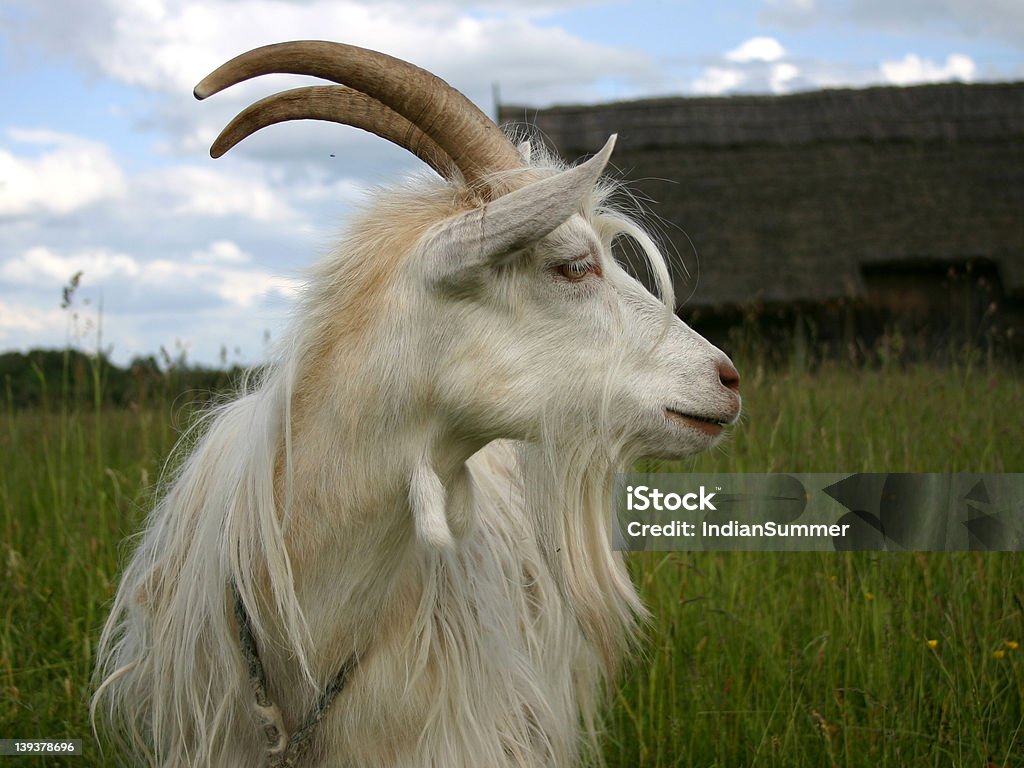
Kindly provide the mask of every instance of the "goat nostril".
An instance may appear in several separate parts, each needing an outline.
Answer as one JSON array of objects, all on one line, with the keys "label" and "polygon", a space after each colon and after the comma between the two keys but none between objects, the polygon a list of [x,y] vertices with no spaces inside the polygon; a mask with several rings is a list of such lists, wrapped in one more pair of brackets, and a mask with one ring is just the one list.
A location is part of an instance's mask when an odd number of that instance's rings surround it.
[{"label": "goat nostril", "polygon": [[726,388],[736,392],[739,392],[740,377],[738,371],[728,362],[721,362],[718,366],[718,372],[720,381]]}]

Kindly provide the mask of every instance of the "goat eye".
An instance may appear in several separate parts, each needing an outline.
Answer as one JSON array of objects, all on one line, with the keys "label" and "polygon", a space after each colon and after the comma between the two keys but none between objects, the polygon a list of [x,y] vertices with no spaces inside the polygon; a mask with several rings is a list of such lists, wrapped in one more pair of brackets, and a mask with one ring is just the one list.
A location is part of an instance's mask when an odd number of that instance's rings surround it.
[{"label": "goat eye", "polygon": [[556,268],[557,273],[562,277],[572,282],[580,281],[589,275],[594,274],[600,275],[600,270],[597,264],[587,259],[579,259],[574,261],[565,263],[560,265]]}]

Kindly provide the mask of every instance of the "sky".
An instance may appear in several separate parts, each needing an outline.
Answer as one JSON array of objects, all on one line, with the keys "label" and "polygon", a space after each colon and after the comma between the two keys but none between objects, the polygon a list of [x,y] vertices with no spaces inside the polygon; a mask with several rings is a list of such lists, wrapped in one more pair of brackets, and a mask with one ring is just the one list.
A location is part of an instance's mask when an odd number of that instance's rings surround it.
[{"label": "sky", "polygon": [[[263,129],[218,160],[209,158],[208,147],[225,123],[247,104],[273,92],[306,83],[296,76],[264,76],[198,103],[191,89],[208,72],[238,53],[263,44],[296,39],[337,40],[383,51],[435,72],[493,116],[496,93],[503,103],[537,107],[675,95],[781,94],[822,88],[1024,79],[1024,3],[1019,0],[723,0],[714,3],[565,0],[415,1],[295,0],[0,0],[0,351],[71,345],[87,351],[102,349],[120,364],[145,354],[203,364],[261,363],[284,331],[307,268],[334,244],[348,216],[374,188],[421,172],[419,162],[402,150],[350,127],[305,121]],[[77,287],[65,299],[64,289],[79,272]]]}]

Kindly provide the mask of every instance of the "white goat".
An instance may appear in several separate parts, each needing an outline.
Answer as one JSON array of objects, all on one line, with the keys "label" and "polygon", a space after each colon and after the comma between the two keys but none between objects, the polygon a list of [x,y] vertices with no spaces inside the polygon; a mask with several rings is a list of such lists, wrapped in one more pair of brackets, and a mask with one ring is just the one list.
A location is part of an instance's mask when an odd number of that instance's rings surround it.
[{"label": "white goat", "polygon": [[[351,225],[341,245],[316,268],[278,360],[239,399],[216,408],[155,509],[126,570],[100,644],[94,715],[110,720],[136,756],[158,766],[568,766],[593,745],[602,684],[613,677],[643,609],[610,538],[612,474],[644,455],[679,457],[709,447],[739,414],[738,377],[727,357],[674,317],[669,273],[651,238],[608,203],[609,187],[599,182],[615,137],[590,161],[569,170],[517,148],[462,95],[422,69],[374,52],[334,43],[305,41],[258,48],[227,63],[196,87],[200,99],[247,78],[270,72],[305,73],[347,84],[296,89],[257,102],[232,121],[210,151],[218,156],[254,130],[281,120],[313,118],[358,125],[416,152],[444,177],[385,192]],[[660,302],[614,263],[610,244],[621,234],[633,238],[647,256],[663,296]]]}]

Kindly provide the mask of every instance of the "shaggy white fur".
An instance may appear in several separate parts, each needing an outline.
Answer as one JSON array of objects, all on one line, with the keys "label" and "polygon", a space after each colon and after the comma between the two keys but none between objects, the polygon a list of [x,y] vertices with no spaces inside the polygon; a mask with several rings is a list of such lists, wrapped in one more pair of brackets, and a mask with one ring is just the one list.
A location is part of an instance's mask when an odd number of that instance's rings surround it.
[{"label": "shaggy white fur", "polygon": [[[380,193],[314,272],[278,358],[237,399],[213,409],[182,445],[183,461],[167,485],[126,568],[100,646],[94,715],[110,722],[136,759],[158,766],[259,766],[268,759],[263,727],[269,721],[291,734],[346,658],[360,658],[350,681],[316,729],[302,766],[569,766],[596,738],[602,684],[613,677],[644,610],[610,541],[612,475],[642,455],[680,456],[706,448],[719,438],[709,422],[733,422],[740,398],[721,372],[728,359],[672,315],[672,292],[664,260],[642,228],[608,204],[609,188],[596,183],[611,149],[584,165],[566,171],[543,157],[501,181],[514,192],[489,203],[463,184],[424,179]],[[271,708],[257,711],[242,661],[231,599],[232,581],[240,591],[266,669]],[[631,236],[646,255],[663,295],[660,302],[624,272],[611,257],[611,242]]]}]

